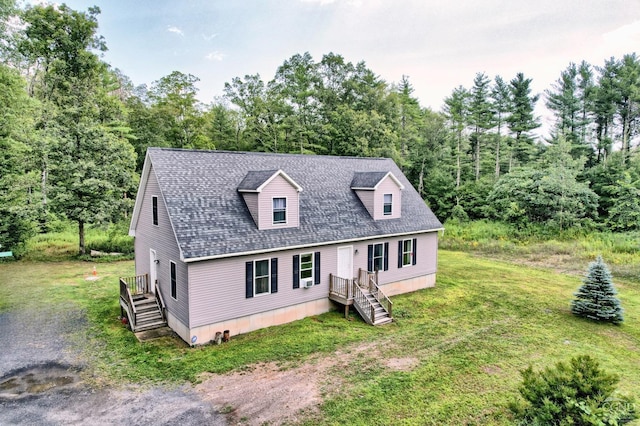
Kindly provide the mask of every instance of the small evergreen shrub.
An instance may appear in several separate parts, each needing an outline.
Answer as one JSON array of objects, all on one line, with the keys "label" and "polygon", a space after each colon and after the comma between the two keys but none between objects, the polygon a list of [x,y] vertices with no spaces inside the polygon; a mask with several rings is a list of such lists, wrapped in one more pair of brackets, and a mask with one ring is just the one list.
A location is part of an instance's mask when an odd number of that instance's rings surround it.
[{"label": "small evergreen shrub", "polygon": [[598,321],[610,322],[616,324],[623,322],[623,310],[619,300],[616,296],[617,292],[613,284],[611,274],[607,266],[600,255],[595,262],[591,263],[582,285],[574,295],[576,298],[571,303],[571,310],[573,314]]},{"label": "small evergreen shrub", "polygon": [[600,369],[597,361],[588,356],[579,356],[570,360],[569,364],[560,362],[553,368],[547,368],[542,371],[535,371],[530,367],[521,372],[523,380],[518,392],[522,398],[511,404],[510,408],[522,425],[546,426],[583,425],[623,425],[639,417],[632,399],[614,394],[619,378]]}]

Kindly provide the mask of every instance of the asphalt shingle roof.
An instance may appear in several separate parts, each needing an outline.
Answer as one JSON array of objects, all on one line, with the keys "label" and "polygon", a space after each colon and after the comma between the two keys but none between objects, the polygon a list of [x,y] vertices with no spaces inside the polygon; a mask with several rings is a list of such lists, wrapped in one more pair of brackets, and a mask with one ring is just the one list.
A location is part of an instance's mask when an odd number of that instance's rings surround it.
[{"label": "asphalt shingle roof", "polygon": [[[332,242],[440,229],[442,225],[391,159],[214,151],[149,148],[148,154],[168,210],[178,242],[185,259],[203,258],[305,245],[311,246]],[[238,188],[255,189],[278,170],[282,170],[301,187],[299,212],[300,226],[296,228],[259,230],[252,218]],[[402,196],[401,218],[374,221],[351,187],[356,172],[368,171],[391,173],[405,186]]]},{"label": "asphalt shingle roof", "polygon": [[351,188],[368,189],[374,189],[377,184],[386,176],[389,171],[371,171],[367,172],[355,172],[353,179],[350,186]]}]

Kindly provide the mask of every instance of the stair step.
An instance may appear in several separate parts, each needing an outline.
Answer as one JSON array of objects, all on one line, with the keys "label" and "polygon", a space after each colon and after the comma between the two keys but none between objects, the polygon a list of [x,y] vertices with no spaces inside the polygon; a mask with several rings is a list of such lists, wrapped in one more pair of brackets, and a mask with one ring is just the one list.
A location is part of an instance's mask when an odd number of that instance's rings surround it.
[{"label": "stair step", "polygon": [[375,326],[387,324],[392,322],[392,318],[391,318],[387,316],[387,317],[381,319],[377,319],[374,323],[373,325]]},{"label": "stair step", "polygon": [[166,322],[162,321],[157,321],[152,323],[138,324],[136,327],[135,332],[142,331],[150,330],[151,329],[163,327],[167,325]]},{"label": "stair step", "polygon": [[162,314],[158,311],[153,311],[151,312],[146,312],[141,314],[137,314],[136,318],[138,322],[150,319],[161,318],[162,318]]}]

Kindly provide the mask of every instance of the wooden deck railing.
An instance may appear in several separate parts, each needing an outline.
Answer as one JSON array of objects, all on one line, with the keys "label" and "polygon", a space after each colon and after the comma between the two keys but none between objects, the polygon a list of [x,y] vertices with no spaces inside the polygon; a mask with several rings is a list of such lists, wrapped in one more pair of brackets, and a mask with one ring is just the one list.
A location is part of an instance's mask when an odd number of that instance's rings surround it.
[{"label": "wooden deck railing", "polygon": [[132,277],[128,277],[120,278],[120,281],[125,283],[129,289],[131,295],[144,294],[150,292],[149,283],[149,274],[143,274]]},{"label": "wooden deck railing", "polygon": [[329,291],[330,295],[337,296],[348,300],[353,297],[352,284],[353,280],[336,276],[330,273],[329,287]]},{"label": "wooden deck railing", "polygon": [[129,288],[129,284],[127,283],[126,279],[120,278],[119,282],[120,284],[120,291],[121,309],[125,309],[127,312],[127,316],[132,330],[135,330],[136,323],[137,317],[137,311],[134,303],[133,302],[132,294]]},{"label": "wooden deck railing", "polygon": [[392,309],[393,303],[383,292],[378,286],[373,276],[369,276],[369,291],[378,301],[385,309],[388,313],[389,317],[392,317]]},{"label": "wooden deck railing", "polygon": [[361,314],[367,323],[371,324],[375,324],[375,309],[374,307],[364,293],[362,288],[354,282],[352,286],[353,290],[354,305],[359,313]]}]

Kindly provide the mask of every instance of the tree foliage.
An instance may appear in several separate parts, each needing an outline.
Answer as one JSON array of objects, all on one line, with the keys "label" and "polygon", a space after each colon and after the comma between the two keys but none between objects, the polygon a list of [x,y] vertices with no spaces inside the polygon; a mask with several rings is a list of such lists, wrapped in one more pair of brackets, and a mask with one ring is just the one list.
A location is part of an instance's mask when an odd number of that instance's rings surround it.
[{"label": "tree foliage", "polygon": [[580,425],[588,426],[615,425],[625,424],[637,418],[638,414],[635,410],[631,399],[615,395],[618,377],[601,369],[598,362],[589,356],[585,355],[572,358],[569,363],[558,362],[554,368],[546,368],[541,371],[534,371],[531,366],[521,372],[523,381],[519,388],[519,392],[522,399],[511,404],[510,408],[523,425],[540,426],[555,425],[559,426]]},{"label": "tree foliage", "polygon": [[600,255],[595,261],[590,264],[582,285],[574,295],[576,297],[571,304],[571,310],[574,315],[585,317],[593,320],[613,323],[618,324],[623,321],[623,310],[619,300],[616,296],[617,292],[613,284],[611,274],[607,266]]}]

